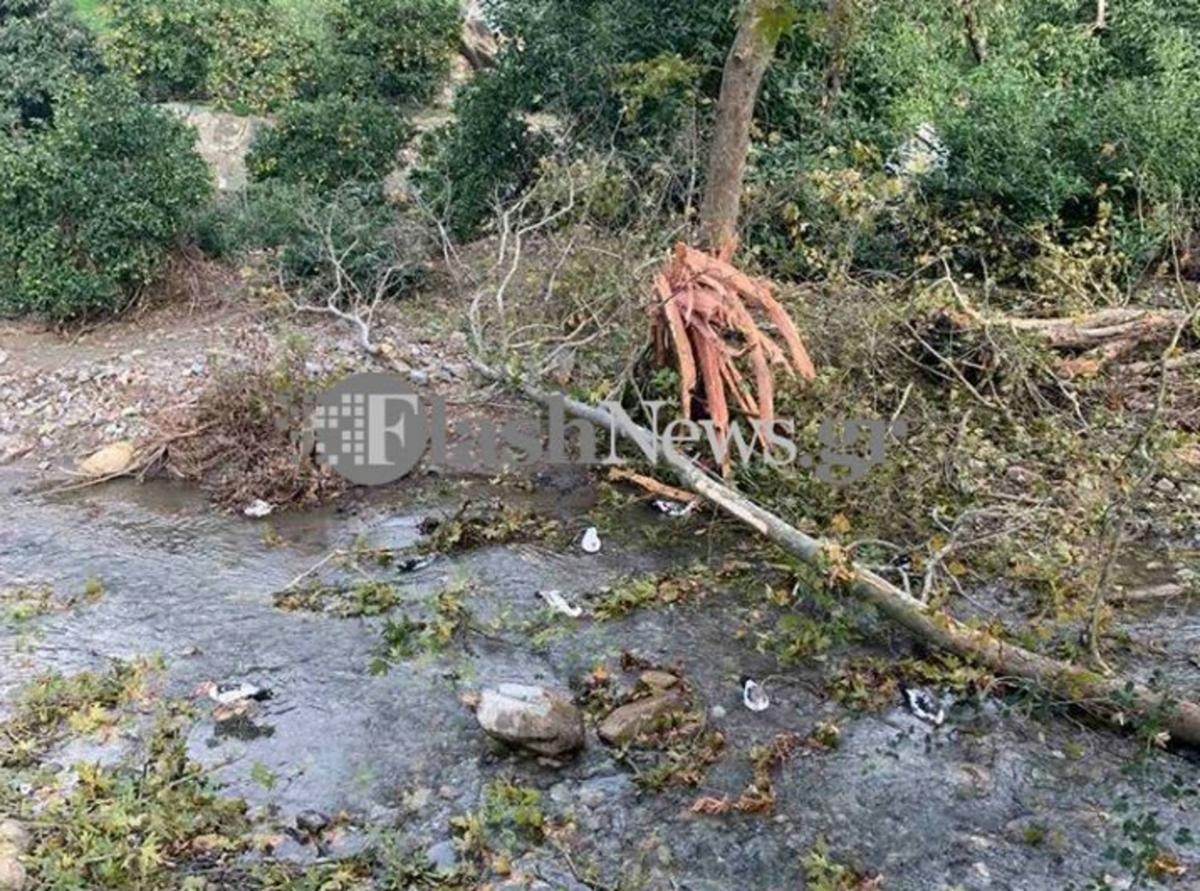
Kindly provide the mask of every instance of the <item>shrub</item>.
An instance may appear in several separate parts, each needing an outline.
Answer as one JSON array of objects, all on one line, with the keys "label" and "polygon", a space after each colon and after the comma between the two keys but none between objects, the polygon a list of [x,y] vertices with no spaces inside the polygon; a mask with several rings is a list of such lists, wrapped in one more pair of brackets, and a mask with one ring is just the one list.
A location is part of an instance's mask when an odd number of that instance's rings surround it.
[{"label": "shrub", "polygon": [[207,99],[222,105],[257,111],[268,110],[295,97],[311,79],[318,54],[313,38],[290,16],[283,15],[273,0],[242,0],[236,4],[214,0],[111,0],[108,6],[109,27],[105,40],[105,54],[111,65],[131,77],[144,95],[153,100]]},{"label": "shrub", "polygon": [[203,216],[197,229],[197,244],[205,251],[216,256],[235,257],[248,251],[267,250],[275,252],[280,281],[301,298],[320,303],[341,284],[347,300],[357,293],[374,293],[382,285],[382,295],[394,300],[405,295],[424,279],[427,271],[426,260],[434,246],[433,234],[419,217],[398,212],[383,200],[377,184],[349,183],[333,191],[322,191],[306,183],[290,183],[275,179],[251,184],[244,195],[228,196]]},{"label": "shrub", "polygon": [[371,95],[406,103],[417,103],[428,100],[448,73],[452,53],[460,32],[459,4],[454,0],[335,0],[329,11],[329,26],[332,38],[329,89],[361,95]]},{"label": "shrub", "polygon": [[0,0],[0,132],[18,126],[23,128],[51,122],[55,99],[77,79],[100,76],[102,66],[87,31],[70,15],[65,7],[42,2],[6,3]]},{"label": "shrub", "polygon": [[0,25],[13,18],[31,16],[45,11],[50,5],[49,0],[0,0]]},{"label": "shrub", "polygon": [[[850,0],[837,4],[801,4],[801,15],[767,73],[751,161],[747,226],[766,266],[795,276],[870,269],[910,271],[942,235],[956,239],[955,261],[979,273],[991,238],[1002,237],[1016,276],[1031,257],[1068,250],[1102,230],[1111,247],[1129,255],[1108,265],[1112,269],[1141,269],[1170,234],[1180,239],[1195,222],[1200,184],[1200,15],[1197,4],[1131,0],[1100,34],[1087,27],[1095,7],[1070,0],[1021,0],[1000,4],[974,4],[988,45],[981,65],[968,43],[961,9],[954,3],[916,4],[895,0]],[[706,126],[732,36],[732,4],[647,4],[626,0],[533,0],[494,7],[506,39],[495,74],[471,84],[459,105],[458,123],[439,140],[423,184],[452,183],[454,211],[460,235],[478,226],[495,196],[526,188],[530,163],[508,144],[527,112],[551,111],[587,150],[616,149],[634,175],[660,164],[679,164],[670,140],[695,120]],[[918,178],[899,201],[884,164],[923,124],[931,124],[949,153],[945,171]],[[478,162],[496,154],[494,170]]]},{"label": "shrub", "polygon": [[221,106],[258,112],[279,108],[302,93],[313,78],[319,53],[317,47],[291,17],[283,16],[274,0],[240,0],[236,3],[220,3],[211,21],[208,41],[210,49],[204,93],[210,100]]},{"label": "shrub", "polygon": [[277,126],[261,131],[248,158],[248,166],[252,177],[259,180],[277,178],[287,182],[305,182],[324,190],[349,181],[380,179],[395,162],[398,150],[411,133],[392,107],[376,100],[331,96],[308,102],[291,104],[285,109]]},{"label": "shrub", "polygon": [[151,280],[161,260],[208,191],[208,171],[193,149],[193,133],[180,123],[150,107],[113,77],[103,77],[89,82],[79,81],[56,100],[52,126],[0,134],[0,314],[41,313],[58,320],[119,308],[130,293]]},{"label": "shrub", "polygon": [[217,6],[208,0],[180,0],[168,3],[161,0],[109,0],[109,25],[104,47],[106,58],[113,67],[131,77],[144,95],[155,101],[196,98],[202,96],[208,73],[212,34],[211,23]]},{"label": "shrub", "polygon": [[482,73],[455,99],[457,122],[430,135],[424,146],[426,164],[415,173],[414,179],[424,197],[457,237],[467,239],[491,216],[497,203],[506,201],[528,185],[539,159],[548,148],[547,142],[533,136],[517,110],[519,102],[514,93],[514,81],[503,73]]}]

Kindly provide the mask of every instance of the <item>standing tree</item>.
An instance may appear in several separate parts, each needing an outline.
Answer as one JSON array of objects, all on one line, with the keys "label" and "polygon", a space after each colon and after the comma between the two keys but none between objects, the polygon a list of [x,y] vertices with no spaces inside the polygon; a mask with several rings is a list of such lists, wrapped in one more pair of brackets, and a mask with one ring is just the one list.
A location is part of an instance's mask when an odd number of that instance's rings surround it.
[{"label": "standing tree", "polygon": [[795,12],[789,0],[744,0],[738,31],[725,65],[718,103],[716,124],[710,156],[700,219],[704,245],[723,260],[731,259],[737,245],[737,228],[754,112],[765,72],[773,57],[780,37],[795,20]]},{"label": "standing tree", "polygon": [[[780,369],[812,379],[816,373],[799,333],[769,282],[745,275],[731,264],[738,242],[738,222],[753,116],[762,81],[781,35],[796,18],[789,0],[744,0],[738,31],[724,69],[700,220],[705,253],[680,244],[655,282],[657,300],[653,329],[657,358],[663,364],[672,351],[680,378],[680,403],[684,418],[691,418],[693,398],[702,391],[704,410],[723,438],[730,433],[730,405],[767,426],[774,421],[775,370]],[[775,328],[775,338],[765,333],[761,318]],[[724,472],[729,473],[728,452]]]}]

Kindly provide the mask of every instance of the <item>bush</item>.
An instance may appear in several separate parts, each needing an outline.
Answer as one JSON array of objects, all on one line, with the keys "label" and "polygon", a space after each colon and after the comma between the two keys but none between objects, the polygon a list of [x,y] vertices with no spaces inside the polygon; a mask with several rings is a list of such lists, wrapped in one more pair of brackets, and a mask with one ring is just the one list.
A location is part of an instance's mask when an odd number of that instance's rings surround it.
[{"label": "bush", "polygon": [[432,134],[425,144],[426,165],[417,171],[414,178],[424,197],[457,237],[467,239],[491,216],[497,203],[507,201],[528,185],[539,159],[548,148],[547,141],[535,137],[517,112],[519,101],[514,94],[513,81],[503,73],[481,73],[455,100],[457,123]]},{"label": "bush", "polygon": [[429,100],[449,71],[451,56],[460,32],[459,3],[455,0],[335,0],[329,11],[329,26],[332,37],[329,89],[360,95],[370,95],[405,103],[417,103]]},{"label": "bush", "polygon": [[[1200,187],[1200,10],[1196,3],[1131,0],[1100,34],[1087,27],[1095,6],[1067,0],[1033,0],[975,5],[988,47],[982,65],[972,54],[958,5],[856,0],[836,5],[847,17],[831,22],[827,3],[806,4],[769,71],[758,111],[746,221],[764,264],[779,274],[814,275],[835,269],[910,271],[939,237],[955,238],[955,261],[979,273],[992,238],[1003,237],[1014,275],[1033,257],[1073,250],[1099,232],[1119,254],[1109,268],[1141,269],[1171,232],[1178,239],[1195,223]],[[670,142],[694,120],[706,126],[732,36],[734,4],[646,4],[628,0],[534,0],[495,6],[505,38],[496,73],[471,85],[461,99],[458,123],[441,138],[422,183],[452,185],[459,234],[472,234],[495,197],[525,188],[531,163],[508,144],[527,112],[551,111],[585,150],[617,149],[632,172],[679,162]],[[924,124],[930,124],[948,150],[946,170],[914,179],[900,197],[884,163]],[[496,154],[494,169],[478,161]]]},{"label": "bush", "polygon": [[[417,179],[427,198],[449,219],[458,237],[472,237],[491,215],[496,201],[509,199],[529,184],[532,172],[551,145],[549,139],[531,138],[523,116],[541,111],[561,118],[576,141],[621,150],[634,176],[662,162],[672,152],[680,130],[689,128],[698,93],[715,95],[724,54],[733,34],[732,6],[676,0],[652,4],[631,0],[599,0],[585,4],[561,0],[535,0],[527,3],[503,3],[494,8],[505,39],[497,70],[476,77],[456,99],[456,123],[430,143],[426,166]],[[680,176],[686,180],[691,171],[680,169]]]},{"label": "bush", "polygon": [[204,95],[219,106],[258,112],[279,108],[303,93],[315,76],[319,49],[291,17],[283,15],[274,0],[240,0],[236,3],[218,3],[218,9],[211,21],[211,30],[208,42],[210,49]]},{"label": "bush", "polygon": [[209,67],[211,26],[216,5],[206,0],[181,0],[167,4],[160,0],[109,0],[109,27],[104,43],[105,57],[111,65],[131,78],[146,97],[154,101],[197,98],[203,95]]},{"label": "bush", "polygon": [[283,15],[273,0],[242,0],[236,4],[216,0],[113,0],[108,4],[109,28],[105,40],[105,55],[113,67],[131,77],[144,95],[153,100],[210,100],[226,106],[256,111],[269,110],[295,97],[312,78],[318,51],[313,40],[291,16]]},{"label": "bush", "polygon": [[285,109],[277,126],[260,131],[247,161],[251,176],[257,180],[278,179],[293,183],[308,183],[320,189],[332,188],[349,181],[378,180],[394,165],[399,148],[412,134],[392,107],[376,100],[332,96],[303,103],[294,103]]},{"label": "bush", "polygon": [[120,308],[130,293],[151,280],[162,259],[209,190],[208,170],[193,150],[193,135],[187,127],[150,107],[115,78],[103,77],[87,82],[80,80],[56,99],[52,124],[29,131],[9,130],[0,134],[0,314],[40,313],[57,320]]},{"label": "bush", "polygon": [[25,128],[51,122],[56,98],[79,79],[99,76],[103,69],[88,32],[63,6],[40,2],[8,3],[0,0],[0,132],[16,127]]},{"label": "bush", "polygon": [[197,228],[197,244],[210,255],[234,258],[249,251],[264,250],[274,251],[281,281],[290,291],[319,304],[340,285],[333,258],[339,257],[342,291],[348,300],[358,293],[373,293],[382,285],[382,295],[395,300],[411,291],[427,275],[427,259],[435,245],[434,235],[419,217],[399,212],[383,200],[378,185],[349,183],[333,191],[321,191],[308,184],[271,180],[252,184],[243,196],[228,196],[203,216]]}]

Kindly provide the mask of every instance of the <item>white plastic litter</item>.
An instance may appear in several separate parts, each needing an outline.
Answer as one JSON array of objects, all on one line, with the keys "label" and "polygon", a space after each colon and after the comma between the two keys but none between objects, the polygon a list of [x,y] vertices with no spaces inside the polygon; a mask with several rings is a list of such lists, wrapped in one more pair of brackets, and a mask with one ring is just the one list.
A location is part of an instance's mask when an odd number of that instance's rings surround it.
[{"label": "white plastic litter", "polygon": [[257,519],[265,518],[275,511],[274,505],[262,499],[257,499],[243,508],[243,514],[247,517]]},{"label": "white plastic litter", "polygon": [[945,719],[945,711],[943,705],[928,692],[920,688],[906,687],[903,690],[908,708],[914,716],[935,726],[941,726]]},{"label": "white plastic litter", "polygon": [[602,546],[598,531],[595,527],[589,527],[584,533],[581,542],[581,547],[583,551],[590,554],[594,554],[600,551]]},{"label": "white plastic litter", "polygon": [[696,501],[681,503],[664,499],[658,499],[653,502],[653,506],[661,513],[674,518],[679,518],[689,515],[695,507]]},{"label": "white plastic litter", "polygon": [[763,686],[751,679],[745,679],[743,691],[743,700],[745,707],[752,711],[758,712],[766,710],[770,705],[770,700]]},{"label": "white plastic litter", "polygon": [[577,618],[581,616],[583,612],[581,607],[573,605],[557,590],[547,590],[543,591],[539,591],[539,595],[551,608],[560,613],[572,618]]}]

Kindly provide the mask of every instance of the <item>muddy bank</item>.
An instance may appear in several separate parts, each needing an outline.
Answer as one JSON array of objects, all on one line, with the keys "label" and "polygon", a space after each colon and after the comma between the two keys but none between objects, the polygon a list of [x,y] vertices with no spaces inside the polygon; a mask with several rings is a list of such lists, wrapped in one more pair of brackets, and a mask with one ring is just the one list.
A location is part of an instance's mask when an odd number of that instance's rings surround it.
[{"label": "muddy bank", "polygon": [[[514,842],[507,858],[512,887],[719,889],[818,887],[821,839],[829,845],[828,859],[862,876],[883,875],[885,888],[1063,888],[1109,877],[1123,888],[1137,871],[1104,857],[1109,846],[1138,848],[1120,825],[1130,815],[1157,813],[1162,846],[1189,824],[1200,768],[1184,756],[1155,753],[1139,760],[1136,742],[1010,701],[961,701],[939,729],[920,721],[896,702],[876,713],[852,714],[829,695],[828,681],[850,655],[895,658],[910,653],[910,642],[883,629],[809,667],[784,669],[754,646],[767,607],[744,592],[713,589],[697,600],[651,606],[612,621],[552,619],[537,591],[553,589],[586,606],[629,576],[719,563],[728,555],[708,552],[702,522],[689,527],[636,506],[606,515],[587,491],[573,490],[571,507],[559,508],[562,492],[502,494],[556,517],[562,541],[511,543],[441,558],[411,573],[389,573],[406,609],[457,585],[475,628],[452,646],[371,672],[386,616],[352,617],[279,609],[271,596],[336,548],[415,545],[425,516],[448,516],[479,487],[440,479],[407,486],[384,500],[258,522],[213,513],[195,494],[168,484],[121,484],[60,497],[30,494],[24,477],[9,469],[0,486],[0,580],[5,588],[35,584],[76,593],[98,578],[104,594],[59,611],[11,622],[0,632],[1,696],[10,713],[21,685],[40,672],[102,670],[110,660],[162,655],[165,696],[189,697],[200,680],[253,680],[275,694],[244,721],[217,723],[203,706],[188,737],[188,749],[232,795],[247,798],[265,831],[281,832],[306,810],[341,816],[340,828],[320,847],[281,833],[272,856],[304,862],[354,854],[384,839],[416,855],[465,868],[474,856],[451,821],[482,812],[499,779],[540,793],[537,807],[556,833]],[[624,652],[680,671],[725,747],[699,786],[650,791],[638,780],[647,763],[602,744],[590,729],[585,753],[557,768],[502,748],[483,734],[459,697],[486,685],[515,681],[578,691],[598,665],[630,684],[619,663]],[[803,748],[777,769],[772,814],[703,817],[689,811],[699,797],[737,797],[753,779],[752,750],[788,732],[807,738],[822,721],[841,730],[836,749]],[[106,742],[70,739],[44,761],[114,758],[138,745],[132,730]],[[772,706],[757,714],[743,707],[740,677],[764,678]],[[589,556],[568,542],[593,521],[605,529],[605,550]],[[667,553],[651,545],[666,524],[696,546]]]}]

